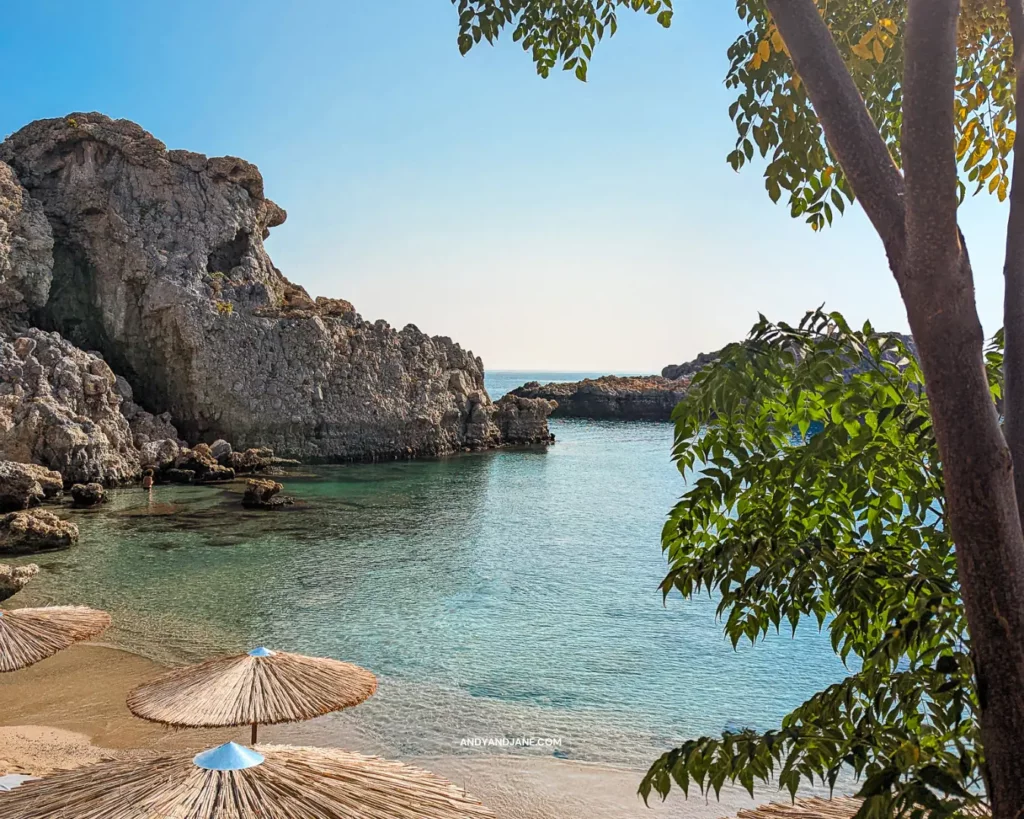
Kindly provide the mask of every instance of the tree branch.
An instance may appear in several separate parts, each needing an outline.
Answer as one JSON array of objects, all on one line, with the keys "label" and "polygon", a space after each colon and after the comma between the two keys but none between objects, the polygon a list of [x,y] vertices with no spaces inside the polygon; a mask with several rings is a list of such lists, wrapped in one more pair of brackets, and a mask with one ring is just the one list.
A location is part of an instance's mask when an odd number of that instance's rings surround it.
[{"label": "tree branch", "polygon": [[[1015,486],[1018,508],[1024,510],[1024,155],[1019,151],[1015,142],[1004,272],[1004,334],[1005,346],[1004,369],[1004,430],[1014,463]],[[1016,111],[1024,112],[1024,87],[1019,80],[1024,74],[1024,0],[1005,0],[1012,34],[1017,83],[1015,93]]]},{"label": "tree branch", "polygon": [[904,182],[847,68],[828,28],[813,0],[766,0],[766,4],[783,39],[824,129],[825,135],[857,197],[883,242],[894,272],[901,270],[904,250]]}]

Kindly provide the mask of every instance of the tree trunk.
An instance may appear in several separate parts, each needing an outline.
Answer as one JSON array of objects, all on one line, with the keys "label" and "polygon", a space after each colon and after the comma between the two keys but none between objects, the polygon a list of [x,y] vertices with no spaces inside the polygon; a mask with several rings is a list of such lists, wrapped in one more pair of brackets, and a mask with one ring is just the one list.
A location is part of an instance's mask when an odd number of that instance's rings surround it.
[{"label": "tree trunk", "polygon": [[[1013,152],[1014,157],[1004,271],[1004,430],[1015,465],[1024,465],[1024,155],[1019,151],[1015,141]],[[1024,76],[1024,0],[1007,0],[1006,4],[1012,31],[1016,77]],[[1024,468],[1016,468],[1014,472],[1018,509],[1024,509]],[[1024,112],[1024,85],[1018,82],[1015,91],[1016,110]]]},{"label": "tree trunk", "polygon": [[1010,451],[989,393],[983,358],[983,335],[976,309],[971,265],[956,223],[956,173],[953,111],[959,0],[910,0],[905,46],[903,161],[905,178],[899,174],[861,98],[814,0],[766,0],[839,162],[883,242],[902,295],[923,368],[935,433],[943,466],[948,522],[956,547],[959,579],[971,638],[980,702],[980,721],[989,799],[995,819],[1024,818],[1024,546]]},{"label": "tree trunk", "polygon": [[905,181],[907,251],[904,270],[896,272],[924,372],[934,430],[942,461],[948,521],[956,547],[958,574],[968,622],[980,703],[980,725],[989,799],[995,819],[1024,816],[1024,547],[1011,454],[991,398],[983,361],[983,333],[977,314],[971,265],[957,225],[954,93],[956,79],[959,0],[909,0],[905,41],[904,96],[902,146]]}]

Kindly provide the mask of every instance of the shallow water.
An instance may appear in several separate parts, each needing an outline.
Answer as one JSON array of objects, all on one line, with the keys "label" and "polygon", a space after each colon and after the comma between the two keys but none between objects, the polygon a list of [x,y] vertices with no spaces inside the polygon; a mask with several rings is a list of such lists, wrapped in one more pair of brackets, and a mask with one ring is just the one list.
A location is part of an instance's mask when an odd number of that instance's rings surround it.
[{"label": "shallow water", "polygon": [[[404,756],[494,752],[498,747],[465,745],[463,739],[527,736],[561,741],[514,750],[642,767],[680,738],[719,731],[728,723],[768,728],[814,691],[844,675],[825,638],[810,627],[734,651],[722,635],[710,599],[663,601],[656,587],[666,571],[658,537],[666,513],[685,487],[669,458],[670,425],[559,420],[551,424],[559,442],[549,450],[504,451],[433,461],[311,468],[285,480],[287,492],[303,502],[293,509],[268,513],[242,510],[237,488],[157,487],[150,502],[142,490],[119,490],[103,510],[75,513],[82,539],[72,551],[35,557],[45,573],[16,599],[19,604],[84,602],[113,612],[116,623],[107,640],[165,661],[188,661],[257,644],[351,660],[373,670],[383,678],[379,695],[338,718],[380,752]],[[529,377],[497,374],[489,384],[496,395]]]}]

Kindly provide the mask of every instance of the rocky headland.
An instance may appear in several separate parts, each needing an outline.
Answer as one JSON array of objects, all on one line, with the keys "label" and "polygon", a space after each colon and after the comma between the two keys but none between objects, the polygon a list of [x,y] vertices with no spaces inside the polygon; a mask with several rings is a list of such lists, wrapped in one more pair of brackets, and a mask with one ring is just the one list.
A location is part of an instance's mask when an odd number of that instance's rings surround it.
[{"label": "rocky headland", "polygon": [[[171,150],[136,124],[92,113],[34,122],[0,143],[0,461],[39,465],[55,472],[63,489],[81,484],[74,497],[82,505],[99,497],[90,484],[111,485],[136,480],[149,468],[158,481],[211,482],[274,469],[291,461],[341,461],[442,455],[465,450],[551,442],[546,420],[554,406],[545,399],[509,396],[493,403],[484,388],[482,361],[447,337],[430,337],[411,325],[399,331],[382,321],[366,322],[346,300],[312,297],[275,268],[263,245],[271,229],[285,222],[285,211],[265,196],[262,175],[246,160]],[[9,509],[23,509],[57,493],[51,476],[48,490],[38,479]],[[28,485],[30,476],[12,473],[12,479]]]},{"label": "rocky headland", "polygon": [[[611,420],[642,421],[669,421],[676,405],[685,397],[693,379],[700,371],[716,362],[722,354],[721,350],[702,354],[690,361],[664,367],[660,376],[606,376],[574,382],[556,382],[544,384],[533,381],[511,391],[510,395],[531,399],[542,399],[558,402],[552,416]],[[852,362],[842,373],[846,379],[870,366],[866,361]],[[914,356],[917,348],[909,335],[897,334]],[[885,358],[896,363],[896,353],[886,353]]]},{"label": "rocky headland", "polygon": [[510,394],[521,398],[553,401],[557,403],[552,416],[596,419],[661,421],[670,419],[672,410],[685,395],[690,379],[671,379],[660,376],[604,376],[596,379],[587,379],[577,382],[559,382],[544,384],[534,381],[512,390]]}]

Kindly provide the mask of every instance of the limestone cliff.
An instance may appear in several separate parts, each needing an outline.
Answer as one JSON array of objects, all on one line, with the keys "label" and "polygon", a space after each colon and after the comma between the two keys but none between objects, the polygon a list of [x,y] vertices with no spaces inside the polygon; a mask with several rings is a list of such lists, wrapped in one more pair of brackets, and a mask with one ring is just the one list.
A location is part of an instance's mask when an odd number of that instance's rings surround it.
[{"label": "limestone cliff", "polygon": [[[509,396],[493,404],[484,389],[482,361],[446,337],[430,337],[411,325],[398,332],[383,322],[365,322],[347,301],[311,298],[276,269],[262,244],[271,229],[285,221],[285,211],[265,197],[259,169],[245,160],[170,150],[136,124],[95,114],[74,114],[66,118],[34,122],[0,144],[0,159],[15,171],[7,186],[20,196],[19,231],[37,237],[15,253],[7,252],[0,232],[0,307],[10,301],[37,326],[98,355],[79,372],[104,380],[103,400],[117,408],[122,399],[111,372],[130,383],[134,402],[155,414],[168,413],[181,437],[192,443],[227,438],[237,448],[272,447],[277,454],[315,460],[442,454],[462,449],[548,441],[549,402]],[[52,282],[45,282],[48,258],[52,251]],[[54,335],[45,337],[47,345],[60,343]]]}]

